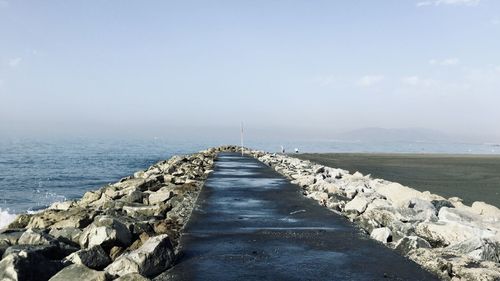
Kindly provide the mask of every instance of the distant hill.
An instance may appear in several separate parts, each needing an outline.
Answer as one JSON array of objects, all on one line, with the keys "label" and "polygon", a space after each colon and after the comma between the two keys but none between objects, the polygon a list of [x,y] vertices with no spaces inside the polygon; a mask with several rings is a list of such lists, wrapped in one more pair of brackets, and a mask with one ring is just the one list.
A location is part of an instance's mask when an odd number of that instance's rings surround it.
[{"label": "distant hill", "polygon": [[337,136],[338,139],[348,141],[377,142],[447,142],[457,140],[454,137],[439,131],[421,128],[410,128],[392,129],[371,127],[373,128],[366,128],[358,129],[341,133]]}]

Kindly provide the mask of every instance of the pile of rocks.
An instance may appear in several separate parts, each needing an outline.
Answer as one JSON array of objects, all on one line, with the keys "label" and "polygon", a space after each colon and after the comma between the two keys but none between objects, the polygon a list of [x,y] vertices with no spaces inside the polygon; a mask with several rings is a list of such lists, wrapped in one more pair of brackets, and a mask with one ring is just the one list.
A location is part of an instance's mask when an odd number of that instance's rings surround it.
[{"label": "pile of rocks", "polygon": [[137,172],[132,176],[123,179],[116,183],[105,186],[98,190],[85,193],[80,200],[60,202],[39,213],[19,215],[7,229],[0,232],[0,280],[148,280],[169,268],[175,259],[181,231],[190,216],[194,204],[207,176],[211,171],[216,154],[221,149],[210,149],[188,156],[174,156],[170,160],[157,163],[146,170]]},{"label": "pile of rocks", "polygon": [[284,155],[271,154],[260,151],[245,150],[245,153],[253,156],[274,169],[302,188],[304,194],[355,223],[371,237],[400,252],[445,280],[500,280],[500,209],[482,202],[474,202],[471,207],[464,205],[458,197],[447,199],[429,192],[421,192],[394,182],[378,179],[356,172],[352,174],[345,170],[328,167]]}]

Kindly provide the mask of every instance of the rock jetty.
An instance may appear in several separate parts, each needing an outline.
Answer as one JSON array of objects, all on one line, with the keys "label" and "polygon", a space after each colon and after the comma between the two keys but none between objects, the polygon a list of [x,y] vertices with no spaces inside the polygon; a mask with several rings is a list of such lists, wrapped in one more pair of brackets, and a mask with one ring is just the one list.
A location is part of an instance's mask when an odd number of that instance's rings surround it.
[{"label": "rock jetty", "polygon": [[[222,151],[240,152],[242,147],[224,146],[203,151],[187,156],[175,156],[167,161],[163,161],[118,182],[84,194],[80,200],[57,202],[40,213],[19,215],[5,230],[0,231],[0,280],[150,280],[173,265],[177,257],[180,236],[218,153]],[[303,194],[336,213],[345,217],[358,226],[370,237],[401,253],[444,280],[500,280],[500,209],[482,202],[476,202],[469,206],[464,205],[459,198],[446,198],[427,192],[421,192],[397,183],[336,168],[328,167],[284,155],[244,149],[245,154],[253,156],[296,184]]]},{"label": "rock jetty", "polygon": [[262,151],[246,150],[245,153],[251,155],[272,168],[300,187],[304,195],[317,201],[334,212],[345,217],[358,226],[372,238],[401,253],[444,280],[500,280],[500,208],[481,202],[474,202],[471,207],[464,205],[459,197],[445,198],[427,191],[421,192],[401,184],[371,177],[358,172],[350,173],[346,170],[324,166],[285,155],[266,153]]},{"label": "rock jetty", "polygon": [[148,280],[169,268],[175,261],[181,232],[187,221],[206,178],[211,171],[218,149],[210,149],[188,156],[175,156],[167,161],[163,161],[118,182],[84,194],[80,200],[59,202],[36,214],[21,214],[4,230],[0,231],[0,281],[20,280]]}]

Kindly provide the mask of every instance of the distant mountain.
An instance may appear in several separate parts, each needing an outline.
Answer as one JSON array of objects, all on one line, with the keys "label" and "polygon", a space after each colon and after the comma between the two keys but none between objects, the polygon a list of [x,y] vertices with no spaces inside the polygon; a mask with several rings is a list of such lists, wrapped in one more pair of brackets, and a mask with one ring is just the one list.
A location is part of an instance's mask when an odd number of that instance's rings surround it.
[{"label": "distant mountain", "polygon": [[378,128],[373,127],[371,128],[366,128],[349,131],[339,134],[337,138],[341,140],[350,141],[375,142],[448,142],[457,139],[449,135],[435,130],[420,128],[402,128],[398,129]]}]

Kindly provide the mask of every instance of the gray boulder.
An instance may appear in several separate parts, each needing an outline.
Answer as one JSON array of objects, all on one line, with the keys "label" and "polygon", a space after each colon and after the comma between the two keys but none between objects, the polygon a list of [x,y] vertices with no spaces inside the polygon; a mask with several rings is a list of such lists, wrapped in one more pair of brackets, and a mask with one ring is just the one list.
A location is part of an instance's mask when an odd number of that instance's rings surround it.
[{"label": "gray boulder", "polygon": [[62,255],[58,253],[58,248],[54,245],[14,245],[5,249],[5,250],[2,257],[6,258],[5,257],[11,254],[16,254],[22,252],[27,252],[25,253],[40,255],[48,259],[57,259],[61,257]]},{"label": "gray boulder", "polygon": [[92,222],[93,217],[95,216],[95,212],[83,208],[77,207],[66,210],[58,210],[48,209],[40,213],[32,215],[26,228],[46,228],[53,227],[57,228],[72,227],[81,228],[85,227]]},{"label": "gray boulder", "polygon": [[[446,200],[432,200],[431,203],[435,208],[438,213],[442,207],[454,208],[454,206],[450,201]],[[437,213],[436,214],[437,216]]]},{"label": "gray boulder", "polygon": [[64,241],[57,240],[53,237],[45,232],[40,230],[29,229],[21,235],[18,241],[19,245],[11,247],[13,249],[7,249],[6,252],[12,251],[16,251],[20,249],[27,249],[40,251],[41,249],[45,253],[47,258],[58,259],[78,250],[78,247],[71,242],[69,244]]},{"label": "gray boulder", "polygon": [[20,237],[21,237],[24,232],[23,230],[14,230],[8,229],[0,232],[0,245],[13,245],[17,244]]},{"label": "gray boulder", "polygon": [[111,263],[111,259],[106,253],[100,245],[97,245],[90,248],[80,250],[71,254],[64,259],[65,261],[70,262],[74,264],[80,264],[92,269],[101,270],[105,267]]},{"label": "gray boulder", "polygon": [[119,200],[127,203],[143,203],[144,193],[138,190],[134,190],[132,191]]},{"label": "gray boulder", "polygon": [[465,254],[470,257],[477,260],[486,260],[494,262],[500,263],[500,242],[489,239],[484,239],[477,237],[472,238],[453,245],[447,247],[446,249],[451,250],[458,253]]},{"label": "gray boulder", "polygon": [[129,230],[123,223],[116,219],[112,217],[107,216],[97,217],[94,222],[84,229],[79,241],[82,248],[89,248],[96,245],[101,245],[103,248],[108,249],[115,245],[119,245],[126,246],[130,245],[132,239],[131,234]]},{"label": "gray boulder", "polygon": [[424,209],[426,210],[411,208],[394,208],[393,211],[399,221],[406,222],[410,222],[414,223],[417,222],[432,221],[434,222],[438,220],[434,210],[432,209]]},{"label": "gray boulder", "polygon": [[21,235],[18,241],[18,244],[27,245],[50,245],[56,243],[56,239],[50,235],[40,230],[28,229]]},{"label": "gray boulder", "polygon": [[66,228],[52,228],[49,232],[50,235],[59,240],[63,240],[70,241],[74,243],[79,244],[79,239],[83,231],[78,228],[72,227],[68,227]]},{"label": "gray boulder", "polygon": [[73,246],[62,243],[53,243],[55,244],[43,245],[14,245],[6,248],[4,254],[3,252],[3,257],[13,253],[18,253],[22,252],[35,253],[43,256],[48,259],[53,260],[59,260],[72,253],[78,250],[78,248]]},{"label": "gray boulder", "polygon": [[420,248],[431,248],[431,245],[426,240],[421,238],[417,236],[408,236],[401,239],[396,243],[395,250],[399,252],[404,255],[406,255],[412,250]]},{"label": "gray boulder", "polygon": [[107,280],[105,272],[101,272],[88,268],[83,265],[77,264],[73,264],[63,269],[51,278],[50,277],[49,281],[64,281],[75,280],[96,281],[105,281]]},{"label": "gray boulder", "polygon": [[20,252],[12,253],[5,256],[0,262],[0,280],[5,281],[44,281],[49,279],[53,275],[60,270],[63,266],[61,262],[47,260],[45,257],[35,252],[21,251]]},{"label": "gray boulder", "polygon": [[[123,207],[123,209],[127,214],[128,215],[135,218],[145,217],[149,217],[153,216],[160,215],[162,210],[162,206],[156,205],[144,205],[140,204],[142,205],[128,205]],[[151,195],[149,198],[151,199]]]},{"label": "gray boulder", "polygon": [[[407,209],[408,208],[409,208],[415,211],[420,214],[420,216],[424,218],[429,220],[436,221],[437,219],[437,213],[438,211],[433,203],[430,201],[418,198],[413,198],[408,201]],[[438,200],[433,200],[436,201]]]},{"label": "gray boulder", "polygon": [[131,273],[138,273],[147,277],[153,277],[164,271],[171,266],[174,258],[174,250],[167,234],[153,237],[146,241],[140,248],[129,253],[123,254],[105,269],[111,276],[122,276]]},{"label": "gray boulder", "polygon": [[133,178],[117,183],[113,184],[113,187],[116,187],[116,190],[130,189],[134,189],[142,191],[146,191],[150,187],[158,185],[158,182],[156,178],[152,177],[150,178],[145,178],[147,179],[139,178]]}]

